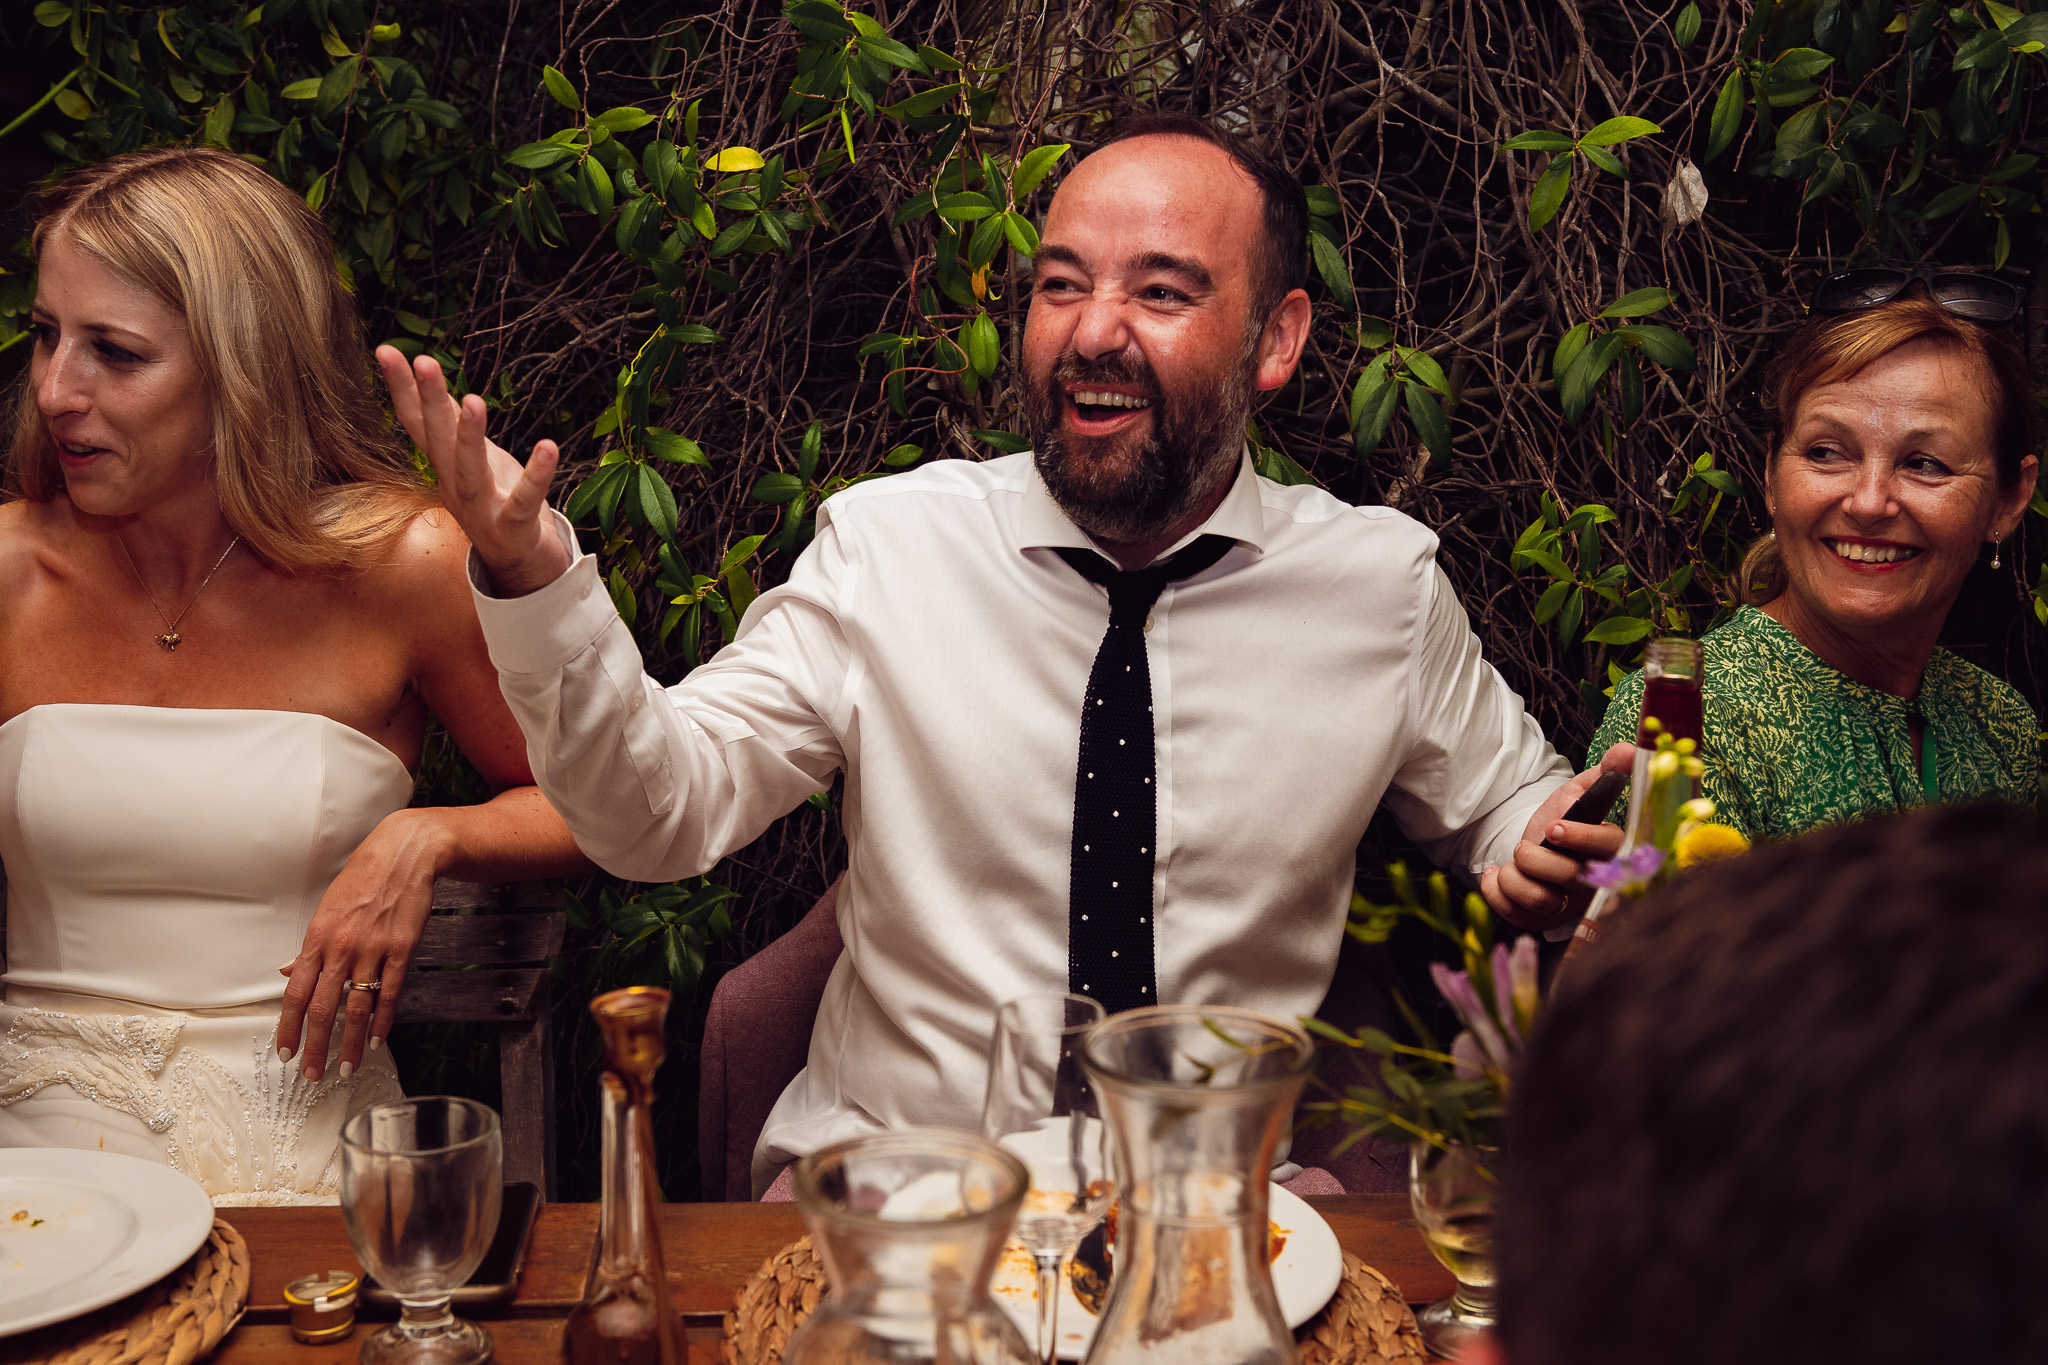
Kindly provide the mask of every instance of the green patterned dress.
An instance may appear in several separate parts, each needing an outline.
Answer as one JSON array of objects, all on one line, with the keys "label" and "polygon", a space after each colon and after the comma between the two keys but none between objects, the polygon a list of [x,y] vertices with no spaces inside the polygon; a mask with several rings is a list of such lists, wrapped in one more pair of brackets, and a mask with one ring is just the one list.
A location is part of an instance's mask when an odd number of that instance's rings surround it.
[{"label": "green patterned dress", "polygon": [[[1779,622],[1746,605],[1727,623],[1703,637],[1704,794],[1716,803],[1722,820],[1753,838],[1788,839],[1825,825],[1923,804],[1992,798],[2032,806],[2040,798],[2039,734],[2035,715],[2013,687],[1940,648],[1933,651],[1915,703],[1858,683],[1824,663]],[[1621,680],[1590,750],[1589,763],[1613,744],[1634,740],[1644,688],[1640,671]],[[1933,743],[1934,773],[1924,775],[1913,754],[1907,723],[1917,704]]]}]

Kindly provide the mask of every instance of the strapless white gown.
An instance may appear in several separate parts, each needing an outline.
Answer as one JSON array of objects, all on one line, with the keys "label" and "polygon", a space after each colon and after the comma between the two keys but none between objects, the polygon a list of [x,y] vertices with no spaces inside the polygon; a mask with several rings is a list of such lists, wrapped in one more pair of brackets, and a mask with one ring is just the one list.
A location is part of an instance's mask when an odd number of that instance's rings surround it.
[{"label": "strapless white gown", "polygon": [[338,1130],[350,1112],[401,1094],[387,1049],[366,1053],[362,1070],[339,1079],[337,1025],[326,1078],[315,1084],[275,1056],[275,1033],[285,979],[276,969],[296,956],[324,890],[380,819],[409,803],[413,780],[391,751],[352,728],[318,714],[263,710],[194,710],[122,705],[55,704],[32,707],[0,726],[0,853],[7,873],[6,1000],[0,1004],[0,1145],[102,1148],[161,1161],[191,1176],[221,1205],[335,1202],[339,1178]]}]

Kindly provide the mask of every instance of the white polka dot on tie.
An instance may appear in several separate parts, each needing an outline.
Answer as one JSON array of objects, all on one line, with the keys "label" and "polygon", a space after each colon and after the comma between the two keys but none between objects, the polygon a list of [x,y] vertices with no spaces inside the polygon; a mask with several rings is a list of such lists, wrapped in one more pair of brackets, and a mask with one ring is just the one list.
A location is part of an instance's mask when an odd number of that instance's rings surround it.
[{"label": "white polka dot on tie", "polygon": [[1138,923],[1143,924],[1146,922],[1145,917],[1138,917]]},{"label": "white polka dot on tie", "polygon": [[1139,986],[1139,990],[1141,994],[1147,993],[1147,988],[1143,986]]},{"label": "white polka dot on tie", "polygon": [[1112,818],[1119,818],[1121,813],[1117,811],[1112,811]]},{"label": "white polka dot on tie", "polygon": [[1087,774],[1087,776],[1091,781],[1095,775],[1091,772]]},{"label": "white polka dot on tie", "polygon": [[1119,953],[1115,950],[1112,950],[1111,957],[1115,958],[1119,957]]},{"label": "white polka dot on tie", "polygon": [[1086,852],[1090,851],[1090,846],[1084,843],[1084,847],[1083,851]]},{"label": "white polka dot on tie", "polygon": [[1087,921],[1089,917],[1085,914],[1082,914],[1080,917],[1083,922]]},{"label": "white polka dot on tie", "polygon": [[1149,849],[1145,847],[1141,847],[1139,851],[1142,855],[1142,853],[1148,853]]},{"label": "white polka dot on tie", "polygon": [[1119,886],[1119,882],[1113,880],[1111,883],[1113,890]]},{"label": "white polka dot on tie", "polygon": [[1150,777],[1143,779],[1144,783],[1148,785],[1152,782]]},{"label": "white polka dot on tie", "polygon": [[1085,982],[1081,988],[1084,993],[1093,988]]},{"label": "white polka dot on tie", "polygon": [[1100,706],[1104,704],[1104,700],[1098,699],[1097,705]]},{"label": "white polka dot on tie", "polygon": [[1119,739],[1119,747],[1125,746],[1126,742],[1124,739]]}]

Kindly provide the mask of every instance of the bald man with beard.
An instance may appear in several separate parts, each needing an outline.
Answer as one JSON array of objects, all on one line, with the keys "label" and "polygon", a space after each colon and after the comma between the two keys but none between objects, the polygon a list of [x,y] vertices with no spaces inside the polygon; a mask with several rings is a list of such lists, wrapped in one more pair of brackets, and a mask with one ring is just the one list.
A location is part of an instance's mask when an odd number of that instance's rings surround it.
[{"label": "bald man with beard", "polygon": [[1022,367],[1025,423],[1034,451],[984,462],[947,460],[841,491],[820,508],[814,544],[749,610],[733,643],[673,688],[650,679],[589,558],[544,501],[556,451],[543,441],[525,468],[485,439],[482,403],[450,399],[434,362],[382,356],[400,417],[435,463],[444,495],[472,538],[478,611],[540,784],[590,857],[617,876],[659,882],[702,873],[842,772],[850,864],[837,901],[844,948],[822,1000],[806,1068],[782,1095],[755,1149],[756,1194],[791,1160],[831,1141],[900,1124],[976,1125],[995,1008],[1026,993],[1073,989],[1118,1008],[1157,1002],[1232,1003],[1286,1018],[1315,1011],[1335,970],[1362,832],[1382,803],[1432,857],[1473,877],[1496,908],[1536,923],[1555,913],[1584,856],[1611,854],[1620,832],[1561,818],[1593,774],[1575,779],[1482,653],[1435,558],[1435,536],[1402,514],[1259,478],[1246,455],[1245,424],[1258,395],[1288,382],[1307,338],[1306,206],[1286,170],[1196,120],[1158,115],[1128,126],[1070,173],[1053,198],[1037,255]]}]

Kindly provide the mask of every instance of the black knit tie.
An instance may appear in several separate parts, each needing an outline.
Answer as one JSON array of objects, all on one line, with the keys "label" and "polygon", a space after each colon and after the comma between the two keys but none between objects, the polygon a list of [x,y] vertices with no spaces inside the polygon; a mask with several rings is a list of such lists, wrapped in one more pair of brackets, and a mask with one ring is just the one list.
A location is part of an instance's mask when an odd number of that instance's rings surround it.
[{"label": "black knit tie", "polygon": [[1205,535],[1168,559],[1139,571],[1119,571],[1093,552],[1062,548],[1056,552],[1081,575],[1108,588],[1110,622],[1091,669],[1081,721],[1070,870],[1069,989],[1096,999],[1111,1013],[1157,1002],[1152,895],[1156,804],[1152,699],[1144,631],[1148,615],[1167,583],[1197,575],[1220,559],[1235,542],[1224,536]]}]

